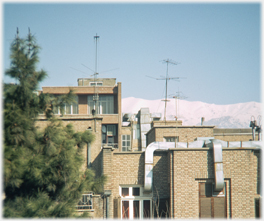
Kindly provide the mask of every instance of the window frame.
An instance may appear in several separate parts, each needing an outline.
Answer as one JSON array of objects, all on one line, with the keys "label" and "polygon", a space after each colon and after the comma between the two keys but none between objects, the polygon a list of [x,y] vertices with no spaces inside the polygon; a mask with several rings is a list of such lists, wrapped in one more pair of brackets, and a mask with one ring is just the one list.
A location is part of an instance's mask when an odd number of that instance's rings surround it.
[{"label": "window frame", "polygon": [[[144,201],[149,201],[150,205],[149,212],[150,210],[150,217],[148,218],[152,219],[153,217],[152,211],[153,209],[152,200],[153,196],[152,193],[147,194],[143,192],[143,186],[139,185],[120,185],[119,188],[119,195],[121,198],[120,202],[121,214],[121,219],[126,219],[128,218],[123,218],[123,207],[122,209],[123,203],[124,201],[128,202],[129,208],[129,215],[128,219],[134,219],[134,203],[135,201],[139,201],[139,219],[144,219]],[[126,196],[122,196],[122,188],[129,188],[129,194]],[[139,188],[139,196],[133,196],[133,188]]]},{"label": "window frame", "polygon": [[[76,103],[67,104],[65,103],[63,104],[64,108],[64,115],[78,115],[79,113],[79,97],[77,94],[75,98],[76,102]],[[61,115],[60,111],[60,107],[55,107],[55,110],[53,107],[53,113],[57,115]],[[73,113],[74,111],[74,107],[76,104],[77,113]],[[70,111],[71,109],[70,113],[67,113],[67,107],[69,107],[70,105]]]},{"label": "window frame", "polygon": [[[129,134],[122,134],[122,151],[130,151],[131,149],[131,135]],[[128,138],[129,135],[129,140]],[[125,146],[124,144],[125,142]],[[129,146],[128,144],[129,142]]]},{"label": "window frame", "polygon": [[[91,192],[86,193],[82,194],[82,196],[77,205],[76,208],[79,211],[92,211],[93,209],[93,193]],[[85,197],[85,196],[90,198],[89,201],[83,202],[85,201],[83,201],[83,197]],[[87,204],[85,203],[87,202],[89,203],[90,200],[91,204]],[[82,208],[84,207],[90,207],[88,208]]]},{"label": "window frame", "polygon": [[118,125],[116,124],[102,124],[101,144],[104,145],[113,146],[114,148],[118,148]]},{"label": "window frame", "polygon": [[[91,82],[89,82],[89,86],[99,86],[103,86],[103,82],[99,81],[101,82],[97,82],[93,81]],[[93,85],[93,84],[94,84],[95,85]]]},{"label": "window frame", "polygon": [[[104,115],[111,114],[115,114],[115,108],[114,95],[110,94],[111,95],[98,95],[97,102],[97,110],[96,110],[97,114]],[[94,110],[95,108],[94,95],[88,95],[87,98],[87,103],[88,107],[87,110],[88,114],[92,114],[92,110]]]},{"label": "window frame", "polygon": [[[174,142],[176,142],[174,141],[179,142],[179,136],[164,136],[163,138],[164,142]],[[172,138],[174,140],[172,141],[171,141]],[[168,141],[169,139],[170,139],[170,141]]]}]

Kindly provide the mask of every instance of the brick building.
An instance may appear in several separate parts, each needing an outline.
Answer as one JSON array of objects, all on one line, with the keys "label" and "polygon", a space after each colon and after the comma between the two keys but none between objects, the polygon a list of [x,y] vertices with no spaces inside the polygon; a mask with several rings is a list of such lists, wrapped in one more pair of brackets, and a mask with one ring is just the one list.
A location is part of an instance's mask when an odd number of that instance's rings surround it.
[{"label": "brick building", "polygon": [[[100,195],[94,195],[90,193],[85,193],[82,200],[82,205],[77,207],[79,212],[87,210],[96,218],[146,218],[150,217],[189,218],[217,217],[238,218],[252,218],[260,216],[260,174],[261,156],[260,151],[261,141],[253,141],[251,129],[222,129],[211,126],[184,126],[181,121],[161,121],[160,113],[149,113],[148,108],[141,108],[137,114],[121,113],[121,83],[116,83],[115,79],[78,79],[78,87],[43,87],[42,93],[63,94],[73,90],[76,95],[77,104],[65,105],[66,114],[62,116],[57,112],[58,116],[65,124],[72,123],[76,131],[90,130],[95,136],[95,140],[84,152],[86,160],[84,167],[92,168],[98,176],[103,174],[107,176],[107,181],[104,186],[104,192]],[[40,114],[38,124],[41,130],[47,123],[46,118]],[[258,136],[253,138],[258,140]]]}]

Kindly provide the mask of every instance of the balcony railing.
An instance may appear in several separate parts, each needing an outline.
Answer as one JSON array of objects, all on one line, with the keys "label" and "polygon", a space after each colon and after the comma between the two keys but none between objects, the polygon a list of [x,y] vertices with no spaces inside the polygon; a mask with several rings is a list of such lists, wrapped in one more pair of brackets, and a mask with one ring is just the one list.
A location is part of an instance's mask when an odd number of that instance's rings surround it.
[{"label": "balcony railing", "polygon": [[113,148],[118,149],[118,143],[102,143],[102,147],[105,146],[111,146]]}]

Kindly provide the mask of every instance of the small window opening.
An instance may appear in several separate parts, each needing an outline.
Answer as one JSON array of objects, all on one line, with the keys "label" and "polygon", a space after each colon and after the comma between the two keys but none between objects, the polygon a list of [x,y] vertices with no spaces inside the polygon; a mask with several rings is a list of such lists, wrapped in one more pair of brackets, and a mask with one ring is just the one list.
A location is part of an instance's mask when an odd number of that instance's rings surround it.
[{"label": "small window opening", "polygon": [[133,187],[133,196],[140,196],[140,188],[138,187]]},{"label": "small window opening", "polygon": [[128,196],[129,194],[129,188],[124,188],[123,186],[122,190],[122,194],[123,198],[124,196]]}]

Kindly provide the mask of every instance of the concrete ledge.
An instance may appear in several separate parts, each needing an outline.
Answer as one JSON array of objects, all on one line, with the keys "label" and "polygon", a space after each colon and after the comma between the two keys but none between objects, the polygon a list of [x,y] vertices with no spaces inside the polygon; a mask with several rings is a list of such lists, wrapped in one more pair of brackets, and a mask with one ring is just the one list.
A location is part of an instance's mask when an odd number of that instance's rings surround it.
[{"label": "concrete ledge", "polygon": [[122,155],[127,154],[141,154],[145,152],[146,151],[136,151],[132,152],[126,151],[122,151],[124,152],[115,152],[112,154],[122,154],[120,155],[124,154]]},{"label": "concrete ledge", "polygon": [[[213,148],[204,147],[202,148],[171,148],[167,150],[178,151],[207,151],[212,149]],[[223,151],[228,150],[260,150],[260,148],[254,147],[229,147],[225,148],[223,147],[222,149]]]},{"label": "concrete ledge", "polygon": [[[55,118],[65,120],[88,120],[99,119],[99,120],[103,119],[104,116],[100,115],[98,115],[95,117],[94,117],[91,115],[65,115],[62,117],[59,115],[55,115]],[[35,120],[47,120],[46,116],[43,114],[44,115],[39,115],[37,119]],[[117,115],[119,114],[114,114]]]}]

